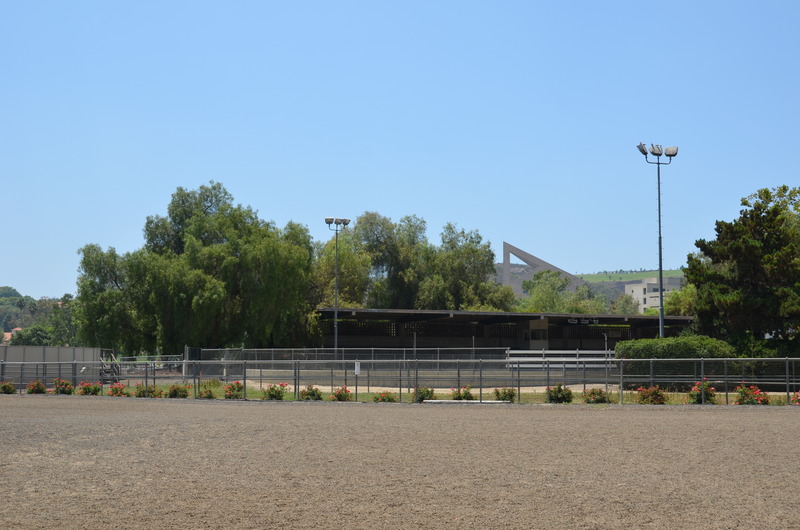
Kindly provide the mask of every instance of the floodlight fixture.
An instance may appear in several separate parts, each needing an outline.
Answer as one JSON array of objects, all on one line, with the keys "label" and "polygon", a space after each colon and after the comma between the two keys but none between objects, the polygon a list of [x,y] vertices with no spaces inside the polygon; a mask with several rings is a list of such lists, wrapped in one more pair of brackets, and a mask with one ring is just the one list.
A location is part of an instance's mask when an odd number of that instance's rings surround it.
[{"label": "floodlight fixture", "polygon": [[339,296],[339,277],[338,254],[338,235],[340,231],[350,223],[350,219],[334,217],[326,217],[325,222],[330,230],[335,231],[335,270],[334,303],[334,360],[337,360],[338,354],[338,312],[339,304],[338,300]]},{"label": "floodlight fixture", "polygon": [[[664,315],[663,262],[661,214],[661,188],[660,165],[669,165],[678,152],[678,146],[667,147],[665,151],[660,144],[651,144],[649,152],[652,156],[656,157],[656,161],[651,161],[648,157],[648,151],[642,142],[636,146],[640,153],[644,155],[647,163],[657,165],[658,218],[658,267],[659,313],[659,337],[664,338]],[[668,161],[663,163],[660,159],[661,155],[666,155]]]}]

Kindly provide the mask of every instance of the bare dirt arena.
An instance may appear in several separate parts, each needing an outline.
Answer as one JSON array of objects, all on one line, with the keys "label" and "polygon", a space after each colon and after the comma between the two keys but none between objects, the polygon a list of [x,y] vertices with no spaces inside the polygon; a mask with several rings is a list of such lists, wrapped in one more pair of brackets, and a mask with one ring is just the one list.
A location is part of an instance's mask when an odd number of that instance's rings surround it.
[{"label": "bare dirt arena", "polygon": [[794,407],[581,405],[395,404],[207,401],[97,397],[0,395],[0,526],[6,528],[72,527],[77,528],[454,528],[458,527],[571,528],[647,527],[674,528],[800,528],[800,495],[796,492],[800,465],[800,410]]}]

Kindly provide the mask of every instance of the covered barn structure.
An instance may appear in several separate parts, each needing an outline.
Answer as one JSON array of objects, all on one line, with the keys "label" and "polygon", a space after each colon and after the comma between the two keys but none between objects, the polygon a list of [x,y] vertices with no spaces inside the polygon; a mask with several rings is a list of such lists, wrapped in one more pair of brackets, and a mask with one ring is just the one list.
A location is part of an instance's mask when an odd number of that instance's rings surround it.
[{"label": "covered barn structure", "polygon": [[[506,348],[517,350],[612,350],[618,341],[657,337],[659,332],[659,316],[631,315],[602,315],[426,310],[343,308],[324,308],[318,310],[323,330],[324,348],[334,344],[334,320],[338,312],[338,344],[340,348],[360,348],[379,347],[392,348],[421,347],[467,347]],[[675,336],[691,324],[692,317],[669,316],[665,318],[665,336]]]}]

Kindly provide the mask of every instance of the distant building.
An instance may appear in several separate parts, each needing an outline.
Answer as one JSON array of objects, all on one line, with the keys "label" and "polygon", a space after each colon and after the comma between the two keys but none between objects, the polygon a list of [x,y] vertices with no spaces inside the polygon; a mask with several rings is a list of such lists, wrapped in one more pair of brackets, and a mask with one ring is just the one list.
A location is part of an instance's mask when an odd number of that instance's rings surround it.
[{"label": "distant building", "polygon": [[[658,278],[649,278],[636,283],[630,283],[625,286],[625,293],[635,300],[639,302],[639,313],[644,313],[647,308],[659,309],[660,305],[658,282]],[[665,294],[671,291],[681,290],[684,277],[678,276],[663,277],[663,289]]]}]

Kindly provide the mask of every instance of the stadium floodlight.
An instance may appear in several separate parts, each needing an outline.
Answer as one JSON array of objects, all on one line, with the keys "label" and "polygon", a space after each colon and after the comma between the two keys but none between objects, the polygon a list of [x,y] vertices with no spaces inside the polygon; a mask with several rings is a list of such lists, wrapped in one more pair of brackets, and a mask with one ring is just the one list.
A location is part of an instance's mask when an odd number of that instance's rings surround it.
[{"label": "stadium floodlight", "polygon": [[[662,234],[661,217],[660,165],[669,165],[678,152],[678,147],[674,146],[662,150],[662,146],[657,144],[651,144],[649,152],[652,156],[656,157],[656,161],[649,161],[648,154],[645,144],[641,143],[636,146],[640,153],[644,155],[647,163],[653,164],[657,164],[657,184],[658,206],[658,269],[659,273],[658,278],[659,302],[659,337],[663,338],[665,336],[664,328],[663,265]],[[665,153],[669,162],[661,162],[660,158]]]},{"label": "stadium floodlight", "polygon": [[325,222],[328,226],[329,229],[335,232],[335,289],[334,312],[334,360],[337,360],[338,354],[338,305],[339,283],[338,250],[338,235],[340,231],[350,223],[350,219],[334,217],[326,217]]}]

